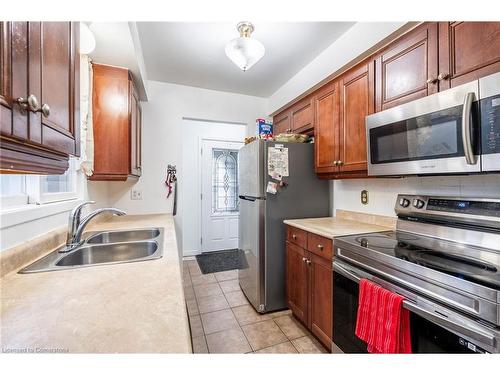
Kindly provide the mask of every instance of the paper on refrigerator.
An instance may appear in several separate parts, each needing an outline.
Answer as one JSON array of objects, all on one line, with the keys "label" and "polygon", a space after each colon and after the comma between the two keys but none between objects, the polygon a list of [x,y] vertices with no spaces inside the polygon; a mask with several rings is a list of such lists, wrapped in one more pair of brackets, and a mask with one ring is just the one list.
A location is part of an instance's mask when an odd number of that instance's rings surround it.
[{"label": "paper on refrigerator", "polygon": [[276,175],[285,176],[289,176],[289,167],[288,148],[284,148],[268,147],[268,174],[271,176]]}]

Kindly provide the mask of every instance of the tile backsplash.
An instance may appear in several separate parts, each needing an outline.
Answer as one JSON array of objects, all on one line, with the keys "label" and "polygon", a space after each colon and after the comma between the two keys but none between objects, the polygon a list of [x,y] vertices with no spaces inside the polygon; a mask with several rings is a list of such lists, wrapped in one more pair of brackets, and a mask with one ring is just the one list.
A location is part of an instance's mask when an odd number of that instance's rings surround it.
[{"label": "tile backsplash", "polygon": [[[340,209],[384,215],[395,216],[394,207],[397,195],[401,193],[469,197],[481,197],[500,198],[500,174],[493,174],[489,175],[447,176],[412,177],[400,178],[381,178],[331,181],[331,188],[333,210]],[[369,201],[367,205],[360,204],[360,192],[365,189],[369,191]]]}]

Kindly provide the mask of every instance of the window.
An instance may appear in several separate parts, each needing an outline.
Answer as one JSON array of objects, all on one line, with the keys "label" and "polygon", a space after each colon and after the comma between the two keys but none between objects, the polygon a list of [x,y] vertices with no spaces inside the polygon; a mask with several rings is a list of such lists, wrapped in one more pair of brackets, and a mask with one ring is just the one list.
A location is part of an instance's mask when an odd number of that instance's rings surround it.
[{"label": "window", "polygon": [[31,175],[0,175],[0,187],[1,209],[9,208],[31,204],[41,204],[55,202],[78,198],[77,179],[77,159],[70,159],[68,170],[62,175],[49,175],[45,176]]},{"label": "window", "polygon": [[238,181],[237,150],[221,149],[213,148],[212,153],[213,168],[212,175],[212,211],[219,214],[236,213],[238,212]]},{"label": "window", "polygon": [[0,174],[0,199],[2,207],[6,207],[24,205],[28,203],[28,196],[26,192],[26,175],[20,175]]}]

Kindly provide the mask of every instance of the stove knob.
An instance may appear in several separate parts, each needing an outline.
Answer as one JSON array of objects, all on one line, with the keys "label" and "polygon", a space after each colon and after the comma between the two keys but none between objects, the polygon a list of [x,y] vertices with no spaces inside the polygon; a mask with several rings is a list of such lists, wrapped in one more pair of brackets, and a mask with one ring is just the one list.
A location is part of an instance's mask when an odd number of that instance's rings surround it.
[{"label": "stove knob", "polygon": [[408,207],[410,205],[410,201],[408,199],[404,198],[400,198],[399,202],[400,206],[404,207]]},{"label": "stove knob", "polygon": [[414,207],[419,209],[423,207],[424,207],[425,203],[424,201],[416,198],[413,201],[413,205]]}]

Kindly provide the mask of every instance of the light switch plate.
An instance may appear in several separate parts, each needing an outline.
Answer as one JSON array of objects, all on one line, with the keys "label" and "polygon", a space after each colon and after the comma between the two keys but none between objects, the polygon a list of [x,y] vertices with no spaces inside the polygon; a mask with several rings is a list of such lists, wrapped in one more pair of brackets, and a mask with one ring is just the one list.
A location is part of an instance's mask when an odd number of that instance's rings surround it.
[{"label": "light switch plate", "polygon": [[132,189],[131,194],[131,199],[134,200],[142,200],[142,190],[134,189]]},{"label": "light switch plate", "polygon": [[361,193],[361,202],[363,205],[367,205],[369,200],[369,195],[367,190],[362,190]]}]

